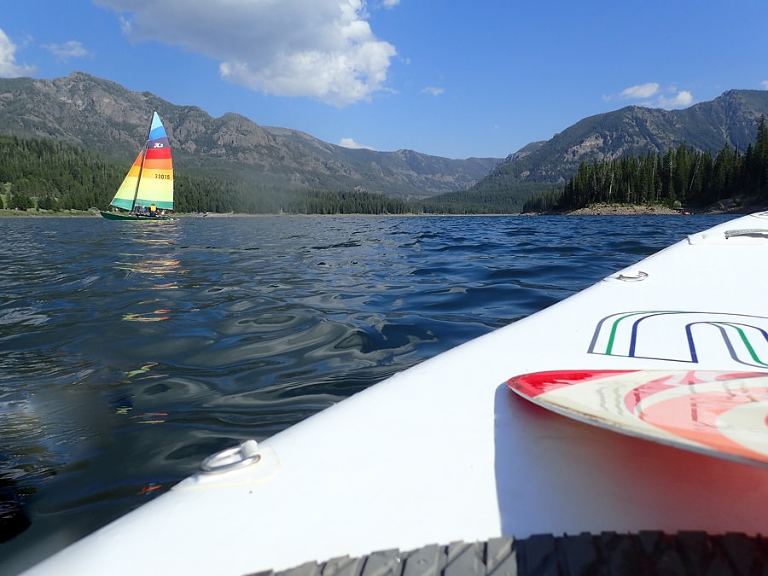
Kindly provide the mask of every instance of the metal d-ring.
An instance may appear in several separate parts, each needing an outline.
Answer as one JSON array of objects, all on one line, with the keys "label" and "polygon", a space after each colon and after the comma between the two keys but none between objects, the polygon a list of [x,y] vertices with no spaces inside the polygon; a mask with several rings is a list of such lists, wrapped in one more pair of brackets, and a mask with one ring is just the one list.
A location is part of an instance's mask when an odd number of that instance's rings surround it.
[{"label": "metal d-ring", "polygon": [[638,270],[636,274],[632,275],[619,274],[616,278],[618,280],[628,282],[640,281],[644,280],[648,277],[648,273]]},{"label": "metal d-ring", "polygon": [[254,440],[248,440],[237,446],[223,450],[206,458],[201,465],[201,471],[204,473],[220,473],[242,468],[260,462],[261,456],[258,452],[258,443]]}]

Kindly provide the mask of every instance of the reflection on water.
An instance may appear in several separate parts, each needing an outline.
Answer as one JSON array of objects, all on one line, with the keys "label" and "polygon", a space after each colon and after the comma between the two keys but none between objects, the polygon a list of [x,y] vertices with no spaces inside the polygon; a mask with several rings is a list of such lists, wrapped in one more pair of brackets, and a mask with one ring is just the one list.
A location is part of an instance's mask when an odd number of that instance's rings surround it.
[{"label": "reflection on water", "polygon": [[[119,259],[115,264],[115,268],[126,273],[126,277],[131,274],[148,275],[147,280],[139,282],[130,288],[135,291],[158,290],[170,290],[179,288],[178,277],[186,272],[177,256],[178,252],[176,245],[180,229],[179,221],[164,221],[160,223],[149,223],[140,230],[122,230],[127,252],[119,253]],[[163,306],[164,298],[159,297],[141,301],[136,303],[137,311],[125,312],[122,317],[123,321],[136,322],[160,322],[170,319],[174,309]]]},{"label": "reflection on water", "polygon": [[374,383],[446,349],[539,310],[691,232],[715,224],[718,218],[561,218],[483,217],[473,218],[268,217],[187,219],[161,223],[112,222],[101,219],[0,219],[0,428],[0,503],[19,518],[20,535],[0,545],[0,573],[11,573],[158,495],[195,470],[204,456],[247,438],[263,439]]}]

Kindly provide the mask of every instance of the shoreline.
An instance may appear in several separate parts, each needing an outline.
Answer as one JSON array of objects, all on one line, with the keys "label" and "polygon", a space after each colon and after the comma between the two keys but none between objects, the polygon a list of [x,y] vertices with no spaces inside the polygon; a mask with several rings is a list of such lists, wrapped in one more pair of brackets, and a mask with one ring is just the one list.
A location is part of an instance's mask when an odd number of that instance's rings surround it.
[{"label": "shoreline", "polygon": [[[454,217],[553,216],[638,216],[657,215],[662,216],[738,214],[743,215],[768,210],[768,202],[753,202],[740,205],[733,203],[729,205],[720,204],[695,210],[687,208],[673,209],[663,205],[614,204],[600,203],[573,210],[560,212],[496,213],[413,213],[391,214],[349,213],[321,214],[289,213],[217,213],[213,212],[201,213],[174,213],[173,218],[260,218],[282,216],[293,217]],[[0,209],[0,218],[66,218],[77,217],[100,218],[99,211],[64,210],[56,211],[29,209],[25,211],[8,209]]]},{"label": "shoreline", "polygon": [[58,211],[40,210],[31,209],[27,211],[16,210],[12,209],[0,209],[0,218],[30,218],[40,217],[44,218],[57,217],[100,217],[99,212],[72,210],[62,210]]}]

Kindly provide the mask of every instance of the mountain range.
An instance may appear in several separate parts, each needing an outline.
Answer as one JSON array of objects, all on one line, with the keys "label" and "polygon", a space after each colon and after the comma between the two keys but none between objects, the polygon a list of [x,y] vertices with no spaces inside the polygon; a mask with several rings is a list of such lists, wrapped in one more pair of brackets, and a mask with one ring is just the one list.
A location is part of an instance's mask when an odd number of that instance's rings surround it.
[{"label": "mountain range", "polygon": [[470,186],[486,175],[501,159],[495,158],[448,159],[407,150],[382,152],[365,149],[350,149],[325,142],[300,131],[259,125],[241,115],[229,113],[215,119],[198,107],[174,105],[148,92],[132,92],[113,82],[77,72],[51,81],[26,78],[0,79],[0,134],[50,138],[102,152],[129,165],[145,137],[152,110],[157,110],[163,119],[174,149],[174,159],[178,168],[193,172],[241,179],[276,189],[362,189],[405,198],[421,198]]},{"label": "mountain range", "polygon": [[474,186],[472,191],[483,192],[502,189],[513,190],[522,183],[562,183],[572,175],[581,163],[653,152],[662,152],[682,144],[704,151],[716,152],[726,145],[744,151],[755,138],[757,125],[761,116],[768,116],[768,90],[730,90],[711,101],[703,102],[682,110],[669,110],[632,106],[586,118],[569,127],[546,141],[532,143],[506,158],[489,175]]},{"label": "mountain range", "polygon": [[27,78],[0,79],[0,134],[50,138],[98,151],[126,164],[126,169],[145,137],[151,110],[157,110],[163,118],[175,151],[176,167],[189,173],[238,179],[260,189],[287,190],[366,190],[403,198],[418,199],[432,197],[442,203],[465,203],[504,197],[507,206],[522,202],[535,190],[560,185],[573,174],[581,162],[664,151],[682,144],[714,152],[727,145],[743,150],[754,140],[759,117],[768,115],[768,91],[731,90],[714,99],[679,111],[633,106],[585,118],[545,141],[532,142],[504,159],[488,158],[448,159],[407,150],[384,152],[365,149],[350,149],[331,144],[300,131],[259,125],[241,115],[229,113],[215,119],[197,106],[176,106],[148,92],[133,92],[113,82],[78,72],[51,81]]}]

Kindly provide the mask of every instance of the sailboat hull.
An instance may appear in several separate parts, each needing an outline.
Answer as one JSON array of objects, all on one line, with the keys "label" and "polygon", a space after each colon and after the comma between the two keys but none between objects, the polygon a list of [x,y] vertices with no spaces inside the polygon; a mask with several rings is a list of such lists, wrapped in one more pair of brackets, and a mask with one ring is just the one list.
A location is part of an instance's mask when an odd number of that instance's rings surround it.
[{"label": "sailboat hull", "polygon": [[124,213],[104,211],[100,211],[101,216],[106,219],[111,220],[148,221],[166,221],[173,220],[173,218],[166,216],[149,216],[132,213]]}]

